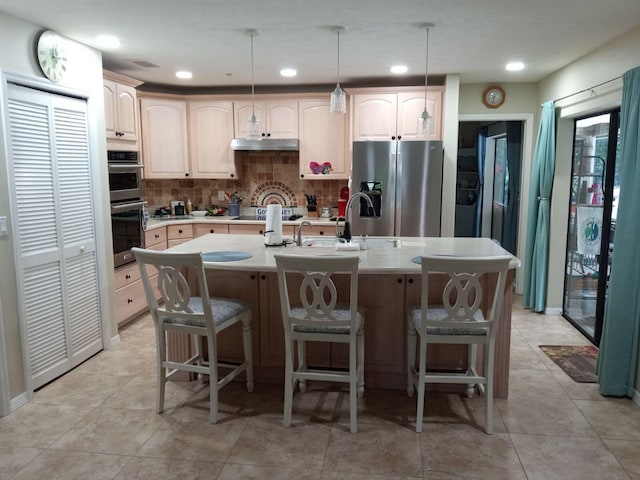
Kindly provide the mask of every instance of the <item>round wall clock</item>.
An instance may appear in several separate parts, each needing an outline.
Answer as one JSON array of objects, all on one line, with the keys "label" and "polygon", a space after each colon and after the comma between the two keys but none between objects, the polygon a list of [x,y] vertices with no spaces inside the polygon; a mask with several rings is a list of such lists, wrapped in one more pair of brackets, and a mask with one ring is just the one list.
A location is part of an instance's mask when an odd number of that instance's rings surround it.
[{"label": "round wall clock", "polygon": [[37,47],[37,58],[40,67],[45,76],[54,82],[59,82],[63,77],[66,72],[67,66],[67,57],[65,51],[64,40],[54,32],[50,31],[45,31],[39,36]]},{"label": "round wall clock", "polygon": [[492,85],[487,88],[483,93],[482,100],[485,106],[489,108],[498,108],[505,102],[506,96],[504,89],[496,85]]}]

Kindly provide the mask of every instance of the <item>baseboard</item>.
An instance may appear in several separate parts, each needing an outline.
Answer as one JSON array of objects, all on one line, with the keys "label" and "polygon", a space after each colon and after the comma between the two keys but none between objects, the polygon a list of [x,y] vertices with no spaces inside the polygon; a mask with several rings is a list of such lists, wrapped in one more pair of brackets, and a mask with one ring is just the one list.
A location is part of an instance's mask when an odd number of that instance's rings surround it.
[{"label": "baseboard", "polygon": [[29,402],[28,396],[26,392],[25,392],[10,400],[11,401],[10,406],[11,412],[15,411],[18,408],[24,405]]},{"label": "baseboard", "polygon": [[558,316],[562,315],[562,308],[555,308],[549,307],[544,310],[545,315],[553,315]]},{"label": "baseboard", "polygon": [[111,338],[109,347],[108,348],[108,349],[112,348],[116,346],[120,343],[120,339],[119,335],[115,335],[115,336]]}]

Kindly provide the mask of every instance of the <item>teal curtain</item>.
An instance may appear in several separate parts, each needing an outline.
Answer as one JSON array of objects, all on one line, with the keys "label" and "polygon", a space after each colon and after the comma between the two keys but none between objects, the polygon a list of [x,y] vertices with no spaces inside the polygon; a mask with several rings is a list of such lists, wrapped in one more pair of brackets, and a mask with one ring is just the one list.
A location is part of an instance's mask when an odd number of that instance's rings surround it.
[{"label": "teal curtain", "polygon": [[640,204],[640,66],[624,74],[620,121],[621,168],[620,173],[621,179],[615,242],[605,310],[603,330],[598,361],[598,380],[600,392],[604,395],[633,397],[638,357],[638,340],[640,329],[640,250],[637,242],[640,237],[640,223],[638,219]]},{"label": "teal curtain", "polygon": [[531,176],[528,213],[526,246],[524,264],[525,269],[524,278],[523,304],[537,312],[545,311],[546,299],[549,244],[550,198],[552,190],[555,165],[555,113],[554,102],[546,102],[543,106],[539,130],[535,148]]}]

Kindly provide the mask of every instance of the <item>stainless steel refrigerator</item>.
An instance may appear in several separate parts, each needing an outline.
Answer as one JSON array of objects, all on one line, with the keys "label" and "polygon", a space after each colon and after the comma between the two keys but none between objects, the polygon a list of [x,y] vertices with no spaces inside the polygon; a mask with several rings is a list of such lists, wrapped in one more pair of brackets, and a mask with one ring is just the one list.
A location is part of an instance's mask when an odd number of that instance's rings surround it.
[{"label": "stainless steel refrigerator", "polygon": [[354,237],[365,234],[373,236],[440,236],[442,185],[443,151],[442,141],[357,141],[353,143],[352,155],[351,193],[362,191],[367,194],[373,202],[375,211],[371,212],[365,199],[359,198],[359,204],[352,205],[352,211],[347,213],[351,218],[351,232]]}]

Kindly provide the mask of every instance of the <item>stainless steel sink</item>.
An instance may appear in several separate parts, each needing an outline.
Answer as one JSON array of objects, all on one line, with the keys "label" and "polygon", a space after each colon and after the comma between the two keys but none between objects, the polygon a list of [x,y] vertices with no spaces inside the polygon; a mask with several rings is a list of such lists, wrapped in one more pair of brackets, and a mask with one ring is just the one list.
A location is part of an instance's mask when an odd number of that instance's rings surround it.
[{"label": "stainless steel sink", "polygon": [[[311,248],[336,248],[337,239],[334,237],[305,237],[302,242],[302,247]],[[382,249],[398,247],[400,246],[400,241],[394,237],[378,237],[374,238],[368,237],[366,241],[367,249]],[[354,237],[351,243],[360,245],[360,237]]]}]

